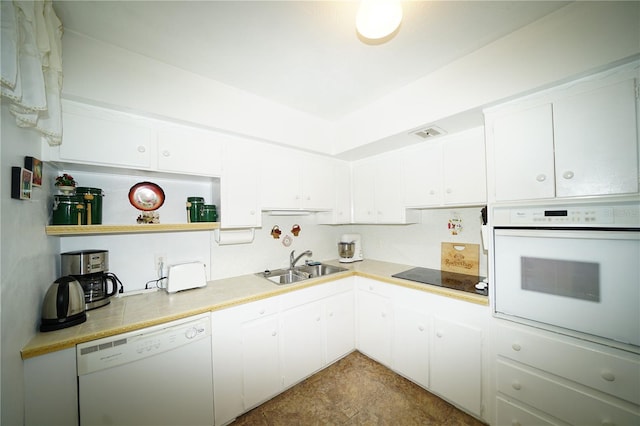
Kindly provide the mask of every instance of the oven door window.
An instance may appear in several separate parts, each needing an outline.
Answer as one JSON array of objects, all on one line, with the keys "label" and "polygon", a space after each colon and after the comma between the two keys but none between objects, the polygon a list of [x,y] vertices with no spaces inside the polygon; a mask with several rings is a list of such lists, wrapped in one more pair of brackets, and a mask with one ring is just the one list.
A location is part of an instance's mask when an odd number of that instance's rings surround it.
[{"label": "oven door window", "polygon": [[584,262],[572,260],[561,260],[521,256],[521,288],[525,290],[578,299],[596,302],[600,302],[600,283],[599,264],[594,262]]}]

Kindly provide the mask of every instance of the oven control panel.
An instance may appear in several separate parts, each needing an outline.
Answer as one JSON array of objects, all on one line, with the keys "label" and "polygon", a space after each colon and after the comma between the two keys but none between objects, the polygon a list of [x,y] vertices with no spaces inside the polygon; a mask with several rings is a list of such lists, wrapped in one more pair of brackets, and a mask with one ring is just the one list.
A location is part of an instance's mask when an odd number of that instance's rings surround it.
[{"label": "oven control panel", "polygon": [[526,206],[496,207],[494,211],[493,226],[504,226],[515,225],[519,226],[572,227],[627,227],[636,228],[640,226],[640,203],[625,203],[624,204],[602,205],[579,205],[565,206],[561,205],[553,206]]}]

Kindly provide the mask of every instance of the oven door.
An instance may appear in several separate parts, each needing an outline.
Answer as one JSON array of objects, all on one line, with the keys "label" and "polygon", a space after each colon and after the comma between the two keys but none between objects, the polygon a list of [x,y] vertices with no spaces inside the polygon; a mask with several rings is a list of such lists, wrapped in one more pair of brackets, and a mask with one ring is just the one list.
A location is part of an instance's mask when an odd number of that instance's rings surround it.
[{"label": "oven door", "polygon": [[612,230],[495,229],[494,305],[497,316],[532,321],[541,324],[584,333],[633,345],[640,346],[640,231]]}]

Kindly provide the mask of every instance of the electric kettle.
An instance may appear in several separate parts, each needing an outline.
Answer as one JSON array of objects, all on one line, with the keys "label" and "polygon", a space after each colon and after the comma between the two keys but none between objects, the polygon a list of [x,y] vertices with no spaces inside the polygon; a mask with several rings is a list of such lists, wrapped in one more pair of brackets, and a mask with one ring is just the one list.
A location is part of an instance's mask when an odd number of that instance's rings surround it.
[{"label": "electric kettle", "polygon": [[42,317],[40,331],[44,332],[56,330],[80,324],[86,321],[85,302],[84,292],[79,282],[74,278],[70,276],[63,276],[52,283],[45,295],[42,307]]}]

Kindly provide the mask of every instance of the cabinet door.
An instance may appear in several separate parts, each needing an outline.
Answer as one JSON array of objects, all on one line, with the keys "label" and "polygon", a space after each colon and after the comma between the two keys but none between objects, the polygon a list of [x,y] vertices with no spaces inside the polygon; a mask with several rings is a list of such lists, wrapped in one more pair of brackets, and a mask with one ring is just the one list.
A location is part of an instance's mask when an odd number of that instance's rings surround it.
[{"label": "cabinet door", "polygon": [[375,198],[374,194],[375,189],[376,165],[370,160],[362,160],[353,164],[353,191],[352,195],[353,199],[353,218],[355,223],[376,223]]},{"label": "cabinet door", "polygon": [[635,87],[633,78],[584,93],[568,97],[554,102],[554,124],[557,176],[556,191],[558,197],[634,193],[638,192],[638,152]]},{"label": "cabinet door", "polygon": [[404,376],[426,388],[429,386],[429,352],[428,354],[429,327],[430,318],[426,313],[400,305],[395,305],[394,314],[393,363],[392,365],[393,369]]},{"label": "cabinet door", "polygon": [[163,126],[158,131],[158,170],[209,176],[221,176],[221,160],[222,152],[221,141],[212,132],[181,126]]},{"label": "cabinet door", "polygon": [[260,156],[261,176],[260,180],[261,188],[261,205],[263,209],[298,209],[302,207],[300,163],[300,157],[295,154],[292,150],[282,148],[278,148],[269,146],[262,149]]},{"label": "cabinet door", "polygon": [[357,346],[360,351],[386,366],[391,366],[392,308],[389,298],[376,294],[360,290],[358,293],[358,337]]},{"label": "cabinet door", "polygon": [[322,311],[321,302],[312,302],[283,312],[282,317],[281,335],[282,341],[282,362],[284,387],[288,387],[298,382],[322,368],[323,364]]},{"label": "cabinet door", "polygon": [[460,134],[448,139],[442,144],[443,156],[444,203],[450,205],[463,205],[482,204],[486,203],[486,170],[484,136],[482,128],[477,128]]},{"label": "cabinet door", "polygon": [[52,425],[69,426],[79,424],[78,417],[78,395],[75,347],[36,357],[24,360],[25,409],[24,420],[24,425]]},{"label": "cabinet door", "polygon": [[374,185],[376,220],[377,223],[405,223],[405,210],[403,202],[403,191],[401,190],[402,180],[402,166],[399,155],[395,153],[385,154],[377,158],[374,164]]},{"label": "cabinet door", "polygon": [[468,325],[454,322],[438,316],[434,316],[432,338],[430,379],[431,389],[436,393],[477,415],[481,415],[481,409],[482,337],[482,330]]},{"label": "cabinet door", "polygon": [[86,106],[78,106],[72,103],[65,103],[65,110],[63,114],[64,126],[63,142],[59,148],[59,160],[90,164],[95,164],[133,168],[148,169],[155,165],[151,160],[155,154],[155,132],[152,128],[150,123],[140,118],[126,114]]},{"label": "cabinet door", "polygon": [[349,163],[342,161],[335,161],[333,164],[332,188],[331,188],[333,203],[332,211],[324,212],[320,212],[316,215],[319,224],[346,224],[351,223],[351,169]]},{"label": "cabinet door", "polygon": [[243,385],[244,407],[247,410],[277,394],[282,389],[279,365],[278,320],[277,314],[263,318],[245,323],[241,326],[243,353]]},{"label": "cabinet door", "polygon": [[442,194],[442,145],[438,143],[423,143],[419,147],[403,151],[402,167],[403,179],[404,202],[407,207],[421,207],[426,206],[441,205],[443,201]]},{"label": "cabinet door", "polygon": [[555,194],[555,184],[553,134],[553,121],[551,104],[542,105],[500,116],[493,123],[493,151],[495,166],[495,196],[497,201],[528,199],[553,198]]},{"label": "cabinet door", "polygon": [[340,358],[354,350],[355,346],[355,316],[354,295],[353,291],[348,291],[328,298],[325,302],[326,334],[326,362],[330,363]]},{"label": "cabinet door", "polygon": [[214,404],[215,424],[219,425],[226,424],[244,412],[243,399],[243,368],[241,323],[238,309],[230,308],[213,312],[211,316],[212,328]]},{"label": "cabinet door", "polygon": [[335,203],[334,160],[320,156],[304,156],[302,162],[298,165],[301,167],[302,185],[302,208],[314,210],[328,210],[332,209]]},{"label": "cabinet door", "polygon": [[258,155],[254,155],[257,150],[255,144],[238,139],[228,139],[225,144],[224,151],[223,175],[221,179],[221,198],[220,215],[222,228],[232,228],[257,227],[261,226],[261,216],[259,202],[259,177],[255,170],[259,170]]}]

